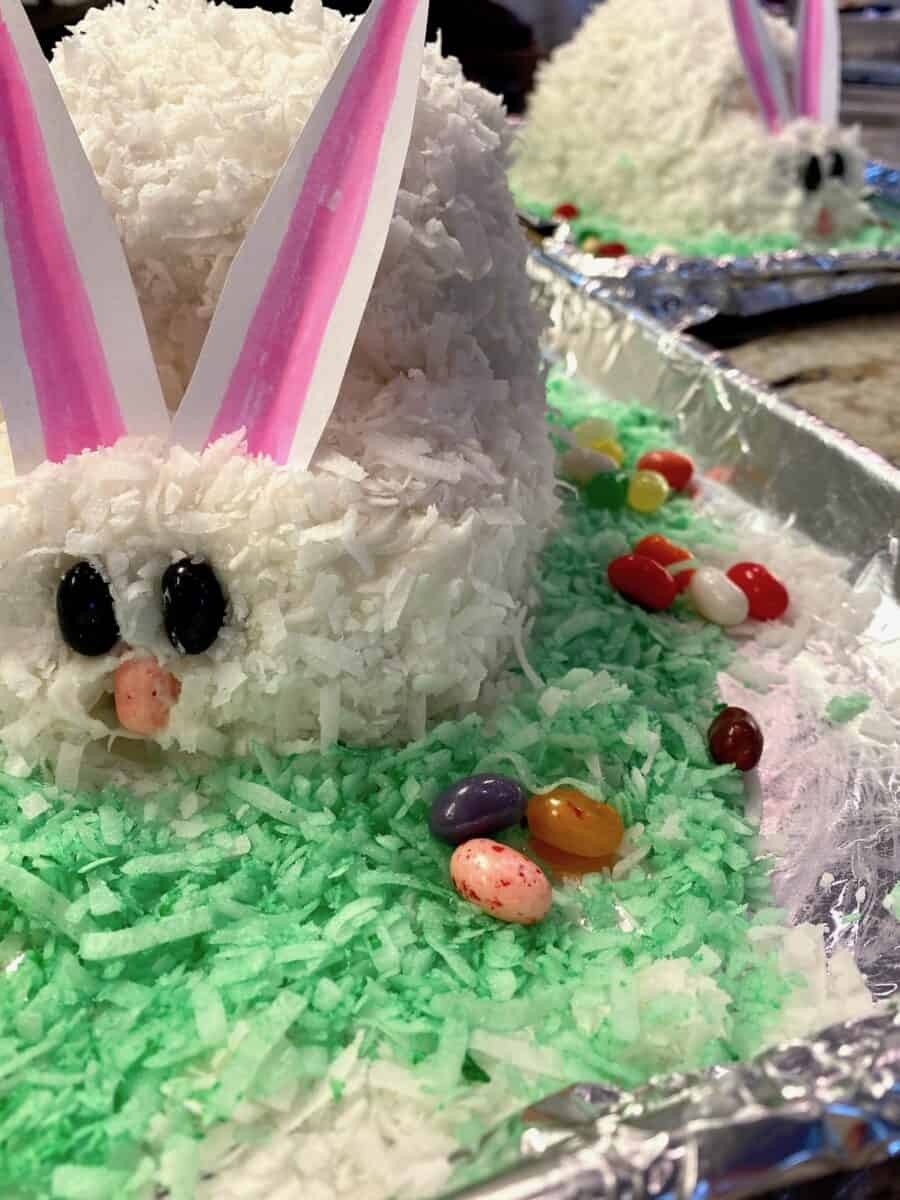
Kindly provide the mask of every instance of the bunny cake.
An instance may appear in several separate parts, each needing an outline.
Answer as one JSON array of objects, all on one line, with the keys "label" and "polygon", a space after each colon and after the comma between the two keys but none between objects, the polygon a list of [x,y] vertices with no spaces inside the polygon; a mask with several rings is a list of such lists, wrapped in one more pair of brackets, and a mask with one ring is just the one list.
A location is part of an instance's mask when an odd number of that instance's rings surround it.
[{"label": "bunny cake", "polygon": [[[725,529],[641,460],[691,462],[665,449],[675,422],[644,406],[604,402],[560,369],[545,382],[562,460],[596,463],[599,431],[626,466],[556,492],[520,234],[504,179],[501,106],[425,47],[426,0],[377,0],[351,23],[306,0],[285,17],[208,5],[202,0],[132,1],[93,15],[56,65],[90,162],[18,0],[0,0],[0,388],[13,465],[0,490],[0,1190],[2,1200],[421,1200],[447,1185],[476,1142],[503,1158],[511,1141],[482,1138],[488,1126],[579,1080],[633,1090],[658,1073],[739,1061],[775,1041],[873,1010],[869,994],[846,949],[826,968],[820,930],[781,923],[737,758],[716,753],[709,731],[750,697],[776,750],[759,775],[787,789],[798,750],[806,798],[822,778],[857,802],[833,762],[857,762],[841,729],[820,741],[823,675],[815,673],[815,719],[793,731],[786,692],[722,694],[743,679],[761,687],[812,628],[816,660],[857,590],[790,530]],[[772,554],[788,616],[749,632],[749,599],[718,567],[733,561],[734,532],[743,551]],[[692,612],[664,561],[726,586],[727,612]],[[626,589],[615,570],[628,562],[665,594]],[[749,713],[741,729],[758,761],[764,736]],[[676,554],[656,562],[636,550],[660,540]],[[835,865],[817,837],[809,872]],[[857,643],[839,641],[836,662],[854,664]]]},{"label": "bunny cake", "polygon": [[590,15],[572,42],[558,49],[541,72],[514,157],[510,181],[520,203],[550,212],[563,203],[577,207],[576,236],[618,237],[638,254],[663,246],[691,253],[718,253],[887,242],[893,235],[876,224],[865,202],[864,157],[857,130],[839,126],[840,54],[836,0],[809,0],[801,5],[797,36],[783,20],[766,15],[754,0],[608,0]]},{"label": "bunny cake", "polygon": [[[167,0],[97,12],[61,56],[58,72],[126,244],[156,355],[154,364],[115,229],[55,86],[13,5],[3,5],[6,59],[17,92],[5,98],[4,257],[0,262],[4,356],[0,384],[15,472],[0,485],[0,740],[13,767],[48,761],[71,783],[86,747],[128,738],[186,752],[243,753],[256,740],[280,750],[339,739],[361,745],[420,736],[431,718],[473,707],[504,664],[526,613],[533,564],[556,511],[537,345],[520,241],[501,163],[501,107],[429,47],[420,79],[425,5],[416,0],[386,0],[358,26],[308,0],[287,18],[215,7],[200,0]],[[369,85],[362,83],[355,60],[388,64]],[[253,24],[255,58],[246,65],[241,29]],[[351,155],[341,149],[350,128],[361,130]],[[178,411],[170,420],[155,368]]]}]

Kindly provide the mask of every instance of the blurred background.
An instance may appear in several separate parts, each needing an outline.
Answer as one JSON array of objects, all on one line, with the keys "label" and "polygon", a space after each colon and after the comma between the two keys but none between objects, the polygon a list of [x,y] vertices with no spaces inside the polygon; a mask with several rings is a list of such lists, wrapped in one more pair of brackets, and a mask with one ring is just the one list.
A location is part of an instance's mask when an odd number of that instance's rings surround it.
[{"label": "blurred background", "polygon": [[[459,58],[467,75],[504,98],[512,115],[523,112],[538,64],[555,46],[570,38],[587,12],[600,0],[431,0],[431,33],[440,32],[446,52]],[[866,130],[865,142],[873,154],[885,162],[900,165],[900,0],[871,4],[858,0],[841,0],[844,70],[843,121],[862,124]],[[51,53],[54,45],[91,5],[90,0],[24,0],[46,53]],[[364,12],[369,0],[325,0],[346,14]],[[273,11],[287,11],[291,0],[262,0],[260,6]],[[793,16],[797,0],[770,4],[772,10]],[[252,6],[251,0],[229,0],[240,7]]]}]

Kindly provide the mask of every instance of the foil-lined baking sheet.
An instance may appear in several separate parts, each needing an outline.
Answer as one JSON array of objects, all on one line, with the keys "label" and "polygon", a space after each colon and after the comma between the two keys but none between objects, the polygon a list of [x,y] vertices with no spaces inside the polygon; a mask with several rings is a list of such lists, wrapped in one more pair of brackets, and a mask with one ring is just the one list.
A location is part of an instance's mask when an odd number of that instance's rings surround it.
[{"label": "foil-lined baking sheet", "polygon": [[[453,1200],[647,1200],[651,1197],[738,1200],[777,1193],[780,1200],[841,1196],[857,1200],[900,1195],[900,1144],[900,925],[885,907],[885,898],[900,876],[900,743],[846,764],[845,824],[833,823],[829,886],[809,886],[809,877],[787,858],[777,863],[772,887],[794,919],[822,923],[830,952],[841,946],[853,952],[874,996],[886,1001],[872,1016],[833,1026],[813,1039],[781,1045],[752,1061],[658,1079],[629,1093],[585,1082],[531,1107],[489,1132],[477,1148],[459,1158]],[[696,451],[700,463],[727,475],[732,503],[791,526],[845,559],[848,580],[878,594],[865,638],[890,666],[892,648],[900,649],[900,472],[732,368],[725,360],[601,289],[554,255],[535,250],[528,263],[537,298],[550,317],[546,345],[549,358],[614,399],[639,401],[667,412],[676,422],[680,443]]]},{"label": "foil-lined baking sheet", "polygon": [[[822,1181],[824,1174],[870,1168],[900,1153],[900,1014],[886,1014],[827,1030],[810,1043],[795,1042],[775,1048],[749,1063],[657,1080],[628,1094],[588,1084],[577,1085],[529,1108],[489,1133],[464,1169],[476,1179],[452,1193],[453,1200],[631,1200],[654,1197],[742,1200],[810,1180]],[[506,1159],[507,1167],[500,1177],[477,1181],[482,1169]]]},{"label": "foil-lined baking sheet", "polygon": [[[672,330],[686,330],[720,317],[750,319],[781,310],[895,290],[900,305],[900,250],[871,250],[807,252],[798,250],[748,256],[701,257],[662,253],[646,256],[598,257],[581,251],[573,241],[569,224],[539,219],[523,211],[519,219],[536,238],[544,239],[544,251],[559,259],[586,286],[594,283],[626,304],[642,308]],[[866,168],[870,205],[879,219],[900,228],[900,170],[872,162]]]}]

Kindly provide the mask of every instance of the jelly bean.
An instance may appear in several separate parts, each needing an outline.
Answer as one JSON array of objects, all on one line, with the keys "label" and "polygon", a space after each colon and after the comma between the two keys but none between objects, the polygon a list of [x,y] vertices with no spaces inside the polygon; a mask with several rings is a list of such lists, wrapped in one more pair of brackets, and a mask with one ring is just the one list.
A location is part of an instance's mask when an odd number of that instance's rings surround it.
[{"label": "jelly bean", "polygon": [[451,880],[461,895],[490,915],[502,921],[530,925],[542,919],[550,908],[552,897],[549,881],[539,866],[514,849],[488,839],[477,838],[460,845],[453,853],[450,863]]},{"label": "jelly bean", "polygon": [[713,623],[723,626],[738,625],[747,619],[749,612],[749,603],[744,592],[721,571],[713,567],[703,567],[696,570],[688,586],[687,593],[698,614]]},{"label": "jelly bean", "polygon": [[[668,569],[677,564],[691,561],[693,556],[688,550],[674,543],[661,534],[650,534],[641,539],[635,544],[633,553],[650,558]],[[686,589],[694,572],[692,568],[669,571],[675,582],[678,593]]]},{"label": "jelly bean", "polygon": [[789,594],[784,585],[761,564],[750,562],[741,562],[732,566],[726,573],[729,579],[741,589],[748,598],[750,616],[759,620],[770,620],[779,618],[786,612],[789,602]]},{"label": "jelly bean", "polygon": [[764,741],[759,725],[748,711],[739,707],[727,707],[719,713],[710,725],[707,736],[711,756],[718,764],[732,764],[742,771],[752,770],[759,762],[763,751]]},{"label": "jelly bean", "polygon": [[608,241],[603,243],[593,251],[597,256],[606,257],[621,257],[628,254],[628,248],[624,243],[617,241]]},{"label": "jelly bean", "polygon": [[618,465],[614,459],[607,455],[591,449],[582,447],[575,447],[561,454],[559,465],[561,474],[577,483],[584,484],[590,481],[594,476],[618,471]]},{"label": "jelly bean", "polygon": [[114,673],[113,680],[115,710],[120,724],[129,732],[149,736],[162,732],[168,725],[172,708],[179,698],[181,683],[151,655],[121,660]]},{"label": "jelly bean", "polygon": [[171,564],[164,572],[160,582],[163,616],[166,632],[173,646],[182,653],[190,655],[202,653],[210,648],[216,640],[226,618],[227,604],[221,585],[212,567],[204,561],[187,557]]},{"label": "jelly bean", "polygon": [[672,490],[681,491],[685,489],[692,478],[694,469],[692,460],[685,455],[671,450],[655,450],[648,452],[641,456],[636,465],[638,469],[653,470],[664,476]]},{"label": "jelly bean", "polygon": [[621,465],[624,458],[624,451],[621,445],[614,438],[598,439],[591,443],[591,449],[609,456],[615,461],[617,465]]},{"label": "jelly bean", "polygon": [[553,213],[554,217],[561,221],[569,221],[575,219],[579,214],[579,209],[574,205],[570,203],[564,203],[557,206]]},{"label": "jelly bean", "polygon": [[618,859],[614,853],[591,857],[572,854],[545,843],[536,838],[530,837],[528,841],[528,849],[555,875],[561,877],[578,877],[612,868]]},{"label": "jelly bean", "polygon": [[576,446],[587,448],[596,448],[596,443],[604,441],[616,440],[617,432],[615,425],[611,421],[600,418],[588,418],[575,425],[572,431]]},{"label": "jelly bean", "polygon": [[625,506],[629,481],[627,474],[618,472],[595,476],[582,490],[581,494],[590,507],[601,509],[620,510]]},{"label": "jelly bean", "polygon": [[658,611],[670,607],[677,594],[677,586],[674,579],[664,567],[650,558],[635,554],[630,554],[613,559],[606,568],[610,584],[627,599],[649,610]]},{"label": "jelly bean", "polygon": [[593,858],[614,854],[624,837],[624,828],[620,814],[611,806],[593,800],[571,786],[562,785],[549,792],[530,796],[526,809],[526,816],[530,835],[546,845],[570,854]]},{"label": "jelly bean", "polygon": [[614,258],[623,256],[628,253],[627,247],[623,243],[615,241],[605,241],[594,235],[588,234],[583,237],[579,244],[581,250],[596,257],[607,258]]},{"label": "jelly bean", "polygon": [[57,617],[62,638],[78,655],[97,657],[107,654],[119,641],[120,635],[113,598],[108,583],[96,568],[86,561],[82,561],[69,568],[58,584],[56,599]]},{"label": "jelly bean", "polygon": [[513,779],[493,773],[483,773],[463,778],[436,797],[430,810],[429,827],[434,836],[452,845],[458,845],[470,839],[498,832],[522,821],[525,809],[525,795],[521,787]]},{"label": "jelly bean", "polygon": [[633,475],[629,484],[627,496],[628,505],[634,510],[644,513],[652,513],[661,507],[668,497],[670,489],[666,479],[659,472],[648,470],[638,470]]}]

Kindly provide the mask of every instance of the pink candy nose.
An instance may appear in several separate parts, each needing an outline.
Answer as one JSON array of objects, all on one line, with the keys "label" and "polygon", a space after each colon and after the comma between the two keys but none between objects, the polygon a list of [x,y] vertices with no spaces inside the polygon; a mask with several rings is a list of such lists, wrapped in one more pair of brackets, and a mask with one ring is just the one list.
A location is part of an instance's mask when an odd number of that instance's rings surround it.
[{"label": "pink candy nose", "polygon": [[181,689],[180,684],[174,675],[162,668],[153,656],[124,660],[117,668],[114,675],[114,688],[116,712],[120,723],[127,730],[136,734],[149,735],[161,732],[168,725],[170,710],[178,698]]},{"label": "pink candy nose", "polygon": [[829,237],[833,232],[834,227],[831,215],[828,209],[824,208],[820,209],[816,223],[816,234],[823,237]]}]

